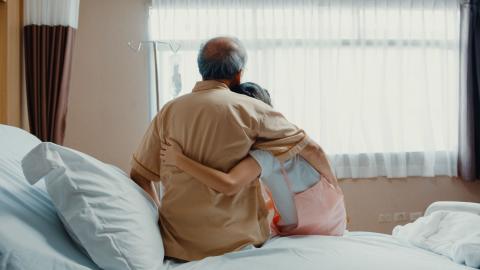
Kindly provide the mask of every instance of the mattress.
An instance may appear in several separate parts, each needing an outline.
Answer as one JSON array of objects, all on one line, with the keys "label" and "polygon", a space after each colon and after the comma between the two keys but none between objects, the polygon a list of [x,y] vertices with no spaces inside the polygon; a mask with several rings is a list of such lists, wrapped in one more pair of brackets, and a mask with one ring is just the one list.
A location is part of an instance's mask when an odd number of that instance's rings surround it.
[{"label": "mattress", "polygon": [[[63,269],[67,270],[88,269],[98,269],[91,259],[76,246],[65,231],[41,182],[35,186],[29,185],[23,175],[20,162],[21,158],[40,141],[20,130],[0,125],[0,269]],[[246,269],[250,270],[263,269],[289,270],[326,269],[359,269],[378,270],[382,269],[397,270],[411,269],[434,270],[442,269],[451,270],[471,269],[455,263],[445,257],[399,242],[389,235],[364,232],[351,232],[342,237],[314,236],[272,238],[262,248],[252,248],[194,262],[180,264],[169,261],[164,262],[164,268],[168,270],[179,270]]]}]

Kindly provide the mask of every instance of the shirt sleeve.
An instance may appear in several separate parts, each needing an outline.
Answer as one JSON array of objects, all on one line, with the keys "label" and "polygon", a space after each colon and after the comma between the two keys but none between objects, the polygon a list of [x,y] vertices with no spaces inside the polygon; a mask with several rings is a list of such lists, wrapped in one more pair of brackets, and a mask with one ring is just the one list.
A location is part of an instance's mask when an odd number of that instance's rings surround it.
[{"label": "shirt sleeve", "polygon": [[284,161],[289,159],[301,152],[308,143],[307,137],[304,131],[300,129],[290,122],[280,113],[274,110],[271,107],[267,106],[262,109],[260,116],[257,133],[258,135],[256,142],[253,146],[254,148],[268,151],[275,155],[275,157],[281,161]]},{"label": "shirt sleeve", "polygon": [[267,177],[273,173],[276,160],[275,158],[270,152],[262,150],[253,150],[249,152],[249,155],[253,158],[253,160],[254,158],[261,168],[261,173],[260,177],[263,178]]},{"label": "shirt sleeve", "polygon": [[131,165],[133,170],[134,170],[147,180],[156,182],[160,180],[160,171],[161,161],[160,157],[161,141],[161,136],[158,123],[159,119],[159,115],[157,115],[151,123],[146,132],[136,151],[133,155]]}]

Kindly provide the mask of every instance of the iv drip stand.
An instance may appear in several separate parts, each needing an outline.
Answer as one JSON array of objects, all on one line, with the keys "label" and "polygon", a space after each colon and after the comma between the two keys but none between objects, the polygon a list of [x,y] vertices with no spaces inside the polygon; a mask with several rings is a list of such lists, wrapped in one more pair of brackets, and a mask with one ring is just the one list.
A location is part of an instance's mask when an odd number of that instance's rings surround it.
[{"label": "iv drip stand", "polygon": [[158,71],[158,67],[157,52],[158,44],[167,45],[168,45],[171,51],[175,54],[177,53],[181,46],[177,43],[173,41],[172,41],[171,41],[149,40],[151,41],[140,41],[137,46],[134,46],[134,42],[130,41],[127,43],[129,47],[133,50],[138,53],[142,48],[144,43],[145,44],[149,44],[149,43],[153,44],[154,63],[155,85],[155,87],[156,109],[158,113],[160,109],[159,94],[159,86]]}]

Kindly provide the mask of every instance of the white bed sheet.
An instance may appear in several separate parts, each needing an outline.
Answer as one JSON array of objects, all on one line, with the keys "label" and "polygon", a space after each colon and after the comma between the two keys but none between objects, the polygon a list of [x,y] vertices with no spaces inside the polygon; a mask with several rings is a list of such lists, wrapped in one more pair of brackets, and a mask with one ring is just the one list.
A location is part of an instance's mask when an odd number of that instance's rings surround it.
[{"label": "white bed sheet", "polygon": [[[32,186],[28,184],[22,173],[20,161],[24,154],[39,143],[20,131],[5,130],[10,128],[0,125],[0,269],[16,270],[47,269],[77,270],[82,269],[98,269],[92,261],[78,249],[68,236],[63,227],[46,192],[39,186]],[[449,258],[440,256],[430,252],[401,243],[388,235],[372,233],[355,232],[349,233],[343,238],[320,236],[277,238],[270,240],[261,248],[241,251],[184,264],[164,262],[165,270],[214,270],[218,269],[265,270],[273,269],[278,270],[342,269],[395,270],[413,269],[430,270],[463,270],[471,268],[453,263]],[[12,134],[15,138],[6,142],[4,136],[11,138]]]},{"label": "white bed sheet", "polygon": [[425,216],[427,216],[437,211],[444,211],[465,212],[480,215],[480,203],[469,202],[449,201],[438,201],[440,202],[435,202],[433,203],[429,206],[428,207],[425,212]]},{"label": "white bed sheet", "polygon": [[472,269],[467,267],[454,263],[446,257],[439,256],[427,251],[401,244],[390,236],[383,234],[363,232],[352,232],[343,237],[316,236],[275,238],[271,240],[262,248],[230,253],[223,256],[207,258],[201,261],[181,265],[169,263],[167,269],[172,270],[240,269],[255,270],[273,269],[278,270],[317,270],[321,269],[350,270],[354,269],[375,270],[411,270],[415,269],[422,270],[437,270]]}]

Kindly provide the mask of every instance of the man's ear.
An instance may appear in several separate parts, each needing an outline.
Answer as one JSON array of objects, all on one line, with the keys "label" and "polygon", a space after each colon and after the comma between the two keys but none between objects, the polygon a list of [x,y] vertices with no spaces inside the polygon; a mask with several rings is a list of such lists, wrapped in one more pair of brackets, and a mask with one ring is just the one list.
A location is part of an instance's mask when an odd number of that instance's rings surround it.
[{"label": "man's ear", "polygon": [[243,70],[240,70],[235,76],[232,82],[232,86],[236,86],[240,84],[241,83],[241,79],[243,75]]}]

